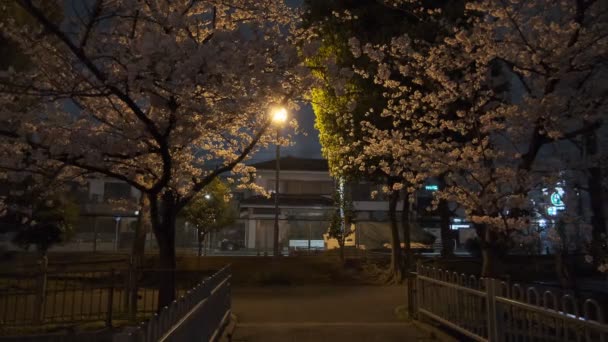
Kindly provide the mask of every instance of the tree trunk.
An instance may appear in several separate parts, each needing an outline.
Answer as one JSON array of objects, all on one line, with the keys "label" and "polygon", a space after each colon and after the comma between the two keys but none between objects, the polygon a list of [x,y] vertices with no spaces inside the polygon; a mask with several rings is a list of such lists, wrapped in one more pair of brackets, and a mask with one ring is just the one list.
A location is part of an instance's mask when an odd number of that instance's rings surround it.
[{"label": "tree trunk", "polygon": [[403,236],[404,246],[404,269],[406,272],[409,271],[412,264],[411,241],[411,232],[410,211],[409,194],[406,188],[403,192],[403,204],[402,209],[401,224]]},{"label": "tree trunk", "polygon": [[557,275],[561,285],[563,289],[574,290],[576,285],[575,283],[575,279],[572,273],[572,268],[569,261],[569,257],[568,252],[562,249],[555,254],[555,263]]},{"label": "tree trunk", "polygon": [[[399,191],[391,191],[389,198],[389,213],[391,232],[391,238],[392,250],[391,255],[390,274],[393,279],[397,281],[401,281],[402,277],[402,256],[396,212],[399,196]],[[389,186],[392,190],[392,183],[389,183]]]},{"label": "tree trunk", "polygon": [[[603,178],[601,167],[594,165],[588,169],[589,174],[588,181],[588,188],[591,205],[592,215],[591,219],[592,231],[592,238],[591,251],[596,260],[599,260],[598,255],[601,255],[602,244],[603,244],[602,234],[606,234],[606,217],[604,211]],[[586,149],[590,158],[596,157],[598,153],[597,136],[595,132],[585,137]]]},{"label": "tree trunk", "polygon": [[[157,308],[159,312],[164,307],[169,305],[175,298],[175,292],[176,284],[175,280],[176,258],[175,244],[169,236],[172,233],[166,232],[169,234],[160,233],[164,237],[159,239],[159,235],[157,235],[159,250],[159,262],[160,272],[159,272],[161,281],[159,285],[158,307]],[[167,230],[171,229],[169,223],[162,228]]]},{"label": "tree trunk", "polygon": [[339,243],[339,253],[341,264],[344,265],[345,263],[345,258],[344,245],[344,241],[341,242],[343,243]]},{"label": "tree trunk", "polygon": [[159,263],[160,271],[159,273],[161,281],[159,285],[158,305],[157,309],[160,311],[163,307],[168,306],[175,298],[175,293],[176,285],[175,278],[176,260],[175,237],[175,232],[177,213],[176,203],[173,194],[166,192],[160,201],[161,207],[160,209],[157,197],[150,197],[151,217],[155,235],[159,249]]},{"label": "tree trunk", "polygon": [[150,229],[150,201],[146,195],[142,195],[140,199],[140,205],[137,224],[136,224],[133,244],[132,249],[132,255],[134,263],[138,267],[142,265],[144,256],[145,250],[146,235]]},{"label": "tree trunk", "polygon": [[481,244],[482,252],[482,267],[481,276],[486,277],[495,278],[497,274],[496,270],[497,266],[497,258],[496,251],[492,248],[490,244],[483,243]]},{"label": "tree trunk", "polygon": [[481,224],[474,224],[475,229],[480,240],[480,244],[482,257],[482,265],[481,276],[486,277],[495,278],[498,274],[498,256],[496,242],[497,238],[495,234],[485,225]]},{"label": "tree trunk", "polygon": [[454,255],[454,245],[453,241],[450,227],[451,213],[448,206],[448,201],[441,199],[438,205],[440,220],[440,231],[442,243],[442,247],[441,252],[442,257],[450,257]]},{"label": "tree trunk", "polygon": [[[438,204],[438,208],[440,219],[440,232],[442,243],[441,256],[445,258],[446,257],[450,257],[454,255],[454,246],[450,226],[451,214],[447,200],[441,199]],[[444,190],[445,184],[445,180],[443,175],[439,177],[439,188]]]}]

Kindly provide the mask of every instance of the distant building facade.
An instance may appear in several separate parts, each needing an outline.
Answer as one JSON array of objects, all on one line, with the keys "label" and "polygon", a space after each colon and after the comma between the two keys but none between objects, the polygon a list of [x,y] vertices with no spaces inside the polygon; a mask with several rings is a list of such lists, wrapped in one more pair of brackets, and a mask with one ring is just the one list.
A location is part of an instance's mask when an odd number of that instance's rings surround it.
[{"label": "distant building facade", "polygon": [[[334,180],[329,176],[327,161],[322,159],[308,159],[289,157],[280,158],[279,191],[279,238],[281,249],[314,248],[323,248],[323,234],[327,231],[329,219],[335,209],[332,197],[335,190]],[[247,193],[239,203],[239,216],[245,223],[245,246],[260,253],[270,252],[273,246],[274,236],[276,159],[251,165],[256,168],[256,176],[255,183],[272,195],[268,197],[257,194]]]},{"label": "distant building facade", "polygon": [[[325,247],[324,235],[328,229],[331,216],[336,209],[333,198],[337,188],[336,180],[330,176],[327,160],[289,157],[282,157],[280,161],[279,188],[279,241],[283,250],[304,249],[321,249]],[[276,159],[251,165],[257,169],[255,183],[270,193],[270,197],[248,193],[244,193],[239,203],[240,218],[245,223],[244,244],[248,249],[257,251],[261,254],[272,250],[274,232]],[[363,249],[373,249],[382,248],[391,241],[390,226],[388,212],[389,208],[388,199],[382,192],[382,185],[368,182],[356,182],[346,185],[351,196],[355,213],[355,232],[352,237],[352,244]],[[415,204],[416,218],[415,223],[421,229],[429,232],[437,237],[436,243],[440,243],[439,218],[435,212],[427,210],[431,205],[432,193],[439,188],[430,180],[417,194]],[[454,222],[454,228],[469,228],[468,224],[460,221]],[[397,208],[399,218],[404,204],[400,201]],[[375,198],[370,197],[373,191],[379,192]],[[456,231],[453,240],[457,239]]]}]

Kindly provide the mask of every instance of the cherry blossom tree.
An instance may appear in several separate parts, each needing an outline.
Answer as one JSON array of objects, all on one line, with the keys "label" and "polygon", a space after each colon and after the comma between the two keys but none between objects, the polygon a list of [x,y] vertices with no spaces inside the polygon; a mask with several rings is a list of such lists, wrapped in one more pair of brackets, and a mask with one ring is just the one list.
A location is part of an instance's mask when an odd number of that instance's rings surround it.
[{"label": "cherry blossom tree", "polygon": [[[402,163],[405,175],[411,184],[416,184],[416,177],[445,175],[445,188],[436,193],[438,197],[458,203],[473,223],[481,242],[484,259],[483,276],[495,275],[496,244],[508,238],[512,233],[528,226],[530,217],[530,192],[543,184],[554,184],[559,177],[559,170],[567,166],[563,159],[552,160],[542,155],[543,151],[564,146],[566,140],[581,137],[588,141],[601,127],[606,111],[606,83],[601,80],[606,74],[607,12],[600,2],[590,1],[555,2],[549,1],[487,1],[466,2],[466,21],[453,23],[443,19],[439,8],[417,1],[404,1],[396,4],[415,5],[414,14],[443,28],[444,33],[430,40],[416,39],[407,35],[395,37],[389,45],[361,45],[355,38],[351,44],[354,55],[366,55],[376,63],[375,71],[359,70],[360,74],[372,78],[386,89],[387,105],[380,113],[368,113],[392,119],[393,128],[376,127],[371,119],[361,123],[370,138],[364,155],[355,162],[362,166],[368,156],[391,156]],[[594,209],[594,231],[605,230],[605,223],[599,224],[598,211]],[[395,171],[394,165],[385,162],[371,167],[391,172]],[[597,195],[589,188],[593,206],[601,205]],[[553,167],[554,172],[544,172]]]},{"label": "cherry blossom tree", "polygon": [[[395,14],[373,1],[364,1],[354,4],[320,1],[306,1],[307,14],[306,19],[310,29],[314,36],[314,41],[303,48],[304,56],[317,81],[310,94],[310,98],[316,118],[315,125],[318,130],[323,156],[328,159],[331,176],[341,180],[347,188],[350,183],[364,180],[376,183],[394,182],[394,177],[389,180],[383,175],[376,175],[354,166],[352,160],[361,154],[364,145],[362,132],[358,126],[365,112],[371,107],[381,107],[384,101],[379,88],[371,81],[357,76],[351,69],[351,65],[356,64],[362,67],[367,61],[354,59],[349,51],[348,40],[351,35],[363,36],[376,42],[383,32],[392,32],[385,35],[391,36],[400,26]],[[399,191],[394,191],[389,194],[389,211],[391,235],[391,262],[386,281],[401,280],[402,276],[403,261],[396,213],[399,196]],[[333,216],[331,229],[335,230],[346,225],[339,225]],[[374,23],[367,26],[359,24],[359,20]]]},{"label": "cherry blossom tree", "polygon": [[[310,94],[316,117],[316,126],[319,130],[323,154],[328,159],[332,175],[347,181],[363,179],[384,184],[384,191],[388,197],[392,252],[391,257],[391,277],[400,281],[403,269],[410,261],[410,237],[412,233],[412,193],[424,178],[425,173],[420,173],[409,167],[401,155],[389,153],[371,153],[368,145],[375,145],[374,132],[360,123],[365,123],[381,130],[391,130],[394,122],[392,118],[380,114],[390,100],[385,95],[386,90],[383,84],[368,76],[377,61],[373,54],[350,54],[349,40],[358,45],[366,43],[380,45],[388,43],[391,37],[405,32],[416,37],[434,36],[438,28],[421,21],[408,4],[394,6],[381,1],[362,1],[354,3],[307,1],[312,30],[318,36],[317,47],[305,50],[307,61],[318,81]],[[401,225],[406,257],[405,264],[402,259],[397,206],[402,193],[403,202]],[[442,221],[445,228],[449,230],[449,217]],[[452,9],[444,3],[444,7]]]},{"label": "cherry blossom tree", "polygon": [[[251,170],[242,163],[253,152],[273,139],[265,132],[270,123],[268,111],[271,106],[279,104],[296,109],[291,99],[305,85],[291,36],[296,20],[296,13],[281,1],[220,0],[216,1],[181,0],[177,1],[155,0],[141,2],[132,0],[79,2],[64,10],[70,14],[60,22],[47,15],[38,1],[22,0],[17,3],[36,22],[35,26],[25,29],[6,24],[3,29],[6,37],[17,44],[33,66],[27,70],[7,69],[0,77],[0,96],[3,108],[1,121],[13,123],[10,130],[2,135],[11,146],[25,146],[31,159],[42,162],[51,161],[67,167],[100,174],[124,181],[141,191],[149,201],[151,223],[159,246],[160,267],[168,272],[159,292],[159,308],[167,305],[175,297],[175,221],[180,210],[198,193],[222,173],[232,172],[237,179],[247,183]],[[30,104],[14,111],[10,106],[18,102]]]}]

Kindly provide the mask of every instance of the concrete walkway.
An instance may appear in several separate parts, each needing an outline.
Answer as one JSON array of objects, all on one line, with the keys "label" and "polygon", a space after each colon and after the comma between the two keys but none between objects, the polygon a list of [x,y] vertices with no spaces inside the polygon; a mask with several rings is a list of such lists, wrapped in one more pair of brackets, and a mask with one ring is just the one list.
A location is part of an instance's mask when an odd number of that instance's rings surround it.
[{"label": "concrete walkway", "polygon": [[302,286],[292,287],[233,288],[233,312],[238,316],[238,323],[233,338],[233,342],[267,342],[346,341],[350,342],[363,341],[389,342],[394,341],[430,341],[428,334],[418,330],[411,324],[397,319],[394,311],[396,307],[405,304],[405,287],[351,286]]}]

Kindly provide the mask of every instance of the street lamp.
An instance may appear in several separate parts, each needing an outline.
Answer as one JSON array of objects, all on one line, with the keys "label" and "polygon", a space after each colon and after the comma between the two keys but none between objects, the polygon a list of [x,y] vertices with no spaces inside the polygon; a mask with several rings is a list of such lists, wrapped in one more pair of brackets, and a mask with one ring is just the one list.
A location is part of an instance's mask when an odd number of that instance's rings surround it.
[{"label": "street lamp", "polygon": [[121,217],[115,217],[116,224],[115,227],[115,235],[114,246],[114,250],[117,251],[119,246],[119,229],[120,225]]},{"label": "street lamp", "polygon": [[275,186],[275,209],[274,232],[273,251],[273,255],[276,257],[280,256],[279,245],[279,184],[280,162],[280,146],[279,142],[280,136],[280,130],[282,126],[286,121],[288,116],[287,110],[283,107],[277,107],[272,110],[272,122],[277,126],[276,135],[276,153]]}]

